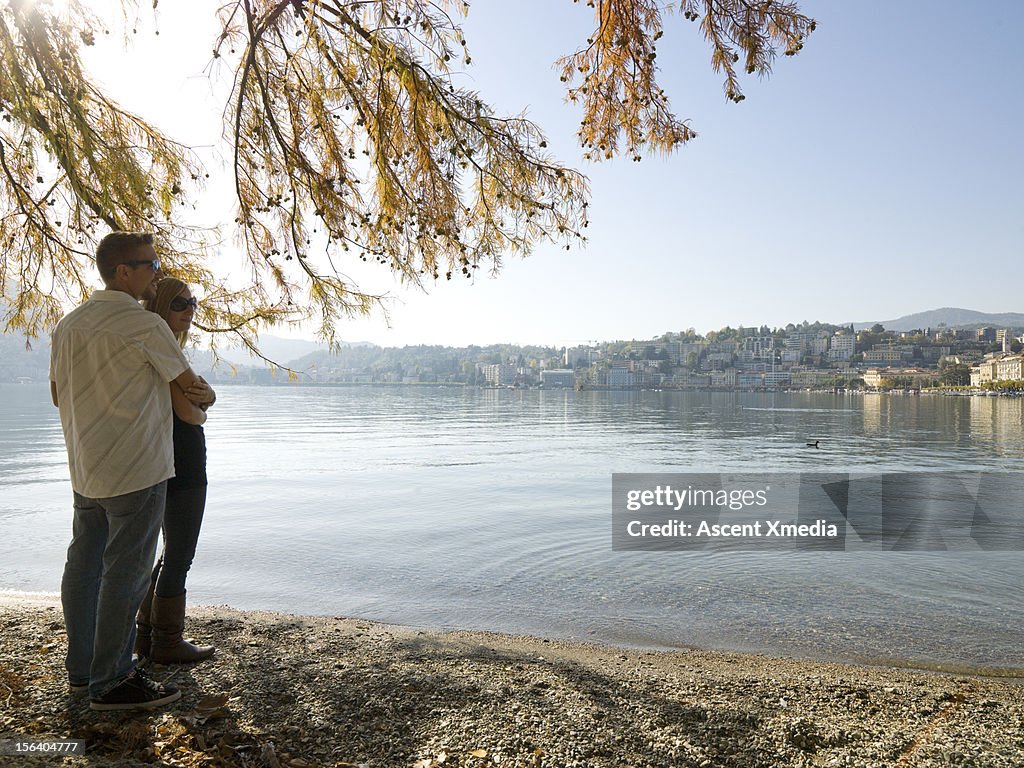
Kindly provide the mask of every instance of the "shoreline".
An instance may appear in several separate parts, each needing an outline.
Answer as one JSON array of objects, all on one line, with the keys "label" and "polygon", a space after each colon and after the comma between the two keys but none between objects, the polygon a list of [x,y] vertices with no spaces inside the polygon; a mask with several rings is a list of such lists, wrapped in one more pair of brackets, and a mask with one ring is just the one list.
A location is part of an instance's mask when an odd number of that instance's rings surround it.
[{"label": "shoreline", "polygon": [[[459,382],[330,382],[279,381],[264,383],[242,382],[224,379],[216,382],[218,386],[274,388],[287,387],[320,388],[408,388],[431,389],[459,389],[487,391],[546,392],[665,392],[717,394],[725,393],[746,394],[804,394],[920,396],[982,397],[994,397],[1014,399],[1024,397],[1024,392],[1017,390],[1007,390],[964,388],[891,389],[887,390],[840,387],[806,387],[796,386],[774,387],[677,387],[673,386],[617,387],[590,385],[579,387],[549,387],[531,386],[527,387],[482,385]],[[48,386],[46,381],[29,380],[25,381],[0,381],[0,385],[21,386]]]},{"label": "shoreline", "polygon": [[[465,633],[497,637],[510,637],[545,643],[565,643],[632,652],[671,653],[716,653],[777,659],[810,664],[831,663],[884,670],[900,670],[925,674],[955,675],[983,679],[1000,680],[1024,684],[1024,666],[990,666],[963,662],[895,657],[845,656],[835,659],[826,654],[792,654],[770,649],[720,648],[684,644],[668,645],[652,641],[607,640],[559,635],[542,635],[523,632],[474,628],[425,626],[394,623],[377,619],[344,615],[345,620],[362,622],[400,632],[431,633],[441,635]],[[49,592],[24,592],[0,589],[0,612],[6,607],[49,607],[61,611],[60,594]],[[241,614],[270,615],[314,620],[332,617],[337,614],[308,614],[272,609],[240,608],[227,604],[189,603],[189,614],[199,611],[228,611]]]},{"label": "shoreline", "polygon": [[[1024,666],[989,666],[964,662],[892,657],[848,656],[833,658],[826,654],[792,654],[770,649],[720,648],[684,644],[668,645],[652,641],[605,640],[592,638],[585,639],[571,636],[531,634],[523,632],[472,628],[409,625],[356,616],[343,616],[345,620],[356,621],[386,628],[396,632],[413,632],[443,635],[465,633],[485,636],[518,638],[535,642],[576,644],[629,652],[654,653],[716,653],[777,659],[807,664],[830,663],[883,670],[899,670],[927,674],[952,675],[1012,682],[1024,685]],[[54,608],[59,614],[61,608],[59,593],[46,592],[23,592],[0,589],[0,612],[5,608],[34,607]],[[221,610],[240,614],[269,615],[314,620],[333,617],[337,614],[306,614],[272,609],[240,608],[227,604],[188,604],[189,613]]]},{"label": "shoreline", "polygon": [[[86,756],[61,758],[66,765],[130,767],[157,764],[192,765],[342,766],[438,768],[454,766],[597,767],[732,766],[1018,766],[1024,763],[1024,709],[1019,682],[971,676],[692,649],[653,651],[484,632],[419,630],[353,619],[239,611],[223,607],[191,608],[186,633],[219,647],[213,660],[193,667],[152,667],[154,677],[173,680],[184,692],[181,701],[148,714],[92,713],[83,699],[68,694],[63,666],[65,639],[59,608],[42,600],[19,601],[0,595],[0,703],[0,738],[85,739]],[[18,765],[54,765],[54,758],[19,758]]]}]

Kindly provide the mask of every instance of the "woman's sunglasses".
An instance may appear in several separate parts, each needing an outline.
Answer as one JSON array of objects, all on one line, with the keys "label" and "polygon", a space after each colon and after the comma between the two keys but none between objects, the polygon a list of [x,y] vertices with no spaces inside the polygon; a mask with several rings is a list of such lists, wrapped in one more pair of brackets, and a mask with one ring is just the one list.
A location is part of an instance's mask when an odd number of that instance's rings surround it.
[{"label": "woman's sunglasses", "polygon": [[186,310],[189,307],[196,309],[198,305],[197,299],[194,297],[187,299],[181,297],[177,297],[172,299],[169,306],[172,311],[178,312]]}]

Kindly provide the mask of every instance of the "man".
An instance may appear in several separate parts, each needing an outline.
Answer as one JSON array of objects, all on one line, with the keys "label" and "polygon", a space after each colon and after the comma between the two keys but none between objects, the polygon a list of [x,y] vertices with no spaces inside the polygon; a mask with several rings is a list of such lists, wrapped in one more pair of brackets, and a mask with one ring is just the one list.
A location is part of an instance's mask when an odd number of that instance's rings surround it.
[{"label": "man", "polygon": [[105,286],[60,321],[52,336],[50,373],[52,401],[58,406],[66,442],[74,500],[73,538],[68,550],[61,590],[68,641],[67,668],[72,691],[88,691],[92,710],[150,709],[180,699],[181,693],[174,685],[154,683],[136,668],[132,657],[136,614],[148,586],[163,513],[167,479],[174,475],[170,386],[180,386],[197,405],[212,401],[212,391],[195,375],[166,323],[156,313],[148,312],[137,302],[154,297],[156,284],[162,275],[151,233],[112,232],[100,241],[95,260]]}]

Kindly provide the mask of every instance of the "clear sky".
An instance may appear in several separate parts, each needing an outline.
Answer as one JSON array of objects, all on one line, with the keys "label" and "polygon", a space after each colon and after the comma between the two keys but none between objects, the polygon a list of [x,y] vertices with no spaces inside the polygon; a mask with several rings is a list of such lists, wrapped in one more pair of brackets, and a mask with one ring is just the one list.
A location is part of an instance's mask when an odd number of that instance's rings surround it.
[{"label": "clear sky", "polygon": [[[390,329],[381,316],[340,326],[341,339],[395,345],[426,343],[454,345],[499,342],[560,344],[647,337],[694,327],[701,333],[723,326],[882,320],[947,305],[994,312],[1024,311],[1019,273],[1024,262],[1024,153],[1020,136],[1024,115],[1024,67],[1018,37],[1024,26],[1024,2],[1000,0],[970,6],[948,0],[853,3],[807,1],[801,7],[819,23],[799,57],[779,57],[770,80],[745,79],[745,102],[727,102],[698,28],[678,15],[668,17],[658,56],[665,88],[678,115],[691,120],[700,137],[670,157],[585,165],[574,139],[579,113],[563,101],[564,90],[551,63],[583,42],[592,28],[592,10],[567,0],[476,1],[464,26],[474,64],[461,80],[505,114],[523,111],[543,126],[557,157],[586,171],[592,188],[588,245],[570,252],[543,245],[528,260],[508,259],[499,277],[436,283],[427,295],[376,279],[393,297]],[[189,3],[191,18],[177,4],[161,3],[157,38],[146,9],[136,51],[105,77],[124,103],[188,141],[209,144],[219,132],[217,90],[203,75],[216,30],[211,3]],[[108,67],[113,44],[98,45],[97,69]],[[231,214],[209,202],[211,221]]]}]

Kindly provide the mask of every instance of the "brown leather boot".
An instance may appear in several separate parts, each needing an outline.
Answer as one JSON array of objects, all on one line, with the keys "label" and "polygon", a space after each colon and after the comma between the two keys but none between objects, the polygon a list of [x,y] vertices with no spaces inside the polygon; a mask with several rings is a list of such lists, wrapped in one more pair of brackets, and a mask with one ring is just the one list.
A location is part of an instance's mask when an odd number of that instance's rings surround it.
[{"label": "brown leather boot", "polygon": [[136,627],[136,638],[133,652],[140,658],[149,657],[151,650],[151,622],[150,618],[154,593],[155,582],[151,581],[146,594],[137,614]]},{"label": "brown leather boot", "polygon": [[152,635],[151,659],[155,662],[163,664],[199,662],[210,658],[216,649],[211,646],[197,646],[183,639],[186,593],[167,599],[154,594],[151,613]]}]

